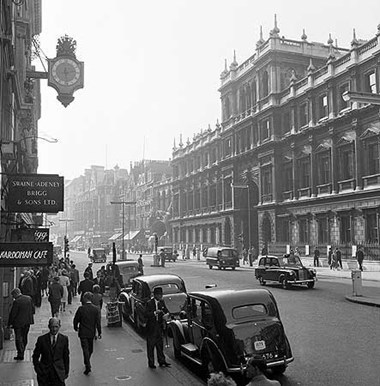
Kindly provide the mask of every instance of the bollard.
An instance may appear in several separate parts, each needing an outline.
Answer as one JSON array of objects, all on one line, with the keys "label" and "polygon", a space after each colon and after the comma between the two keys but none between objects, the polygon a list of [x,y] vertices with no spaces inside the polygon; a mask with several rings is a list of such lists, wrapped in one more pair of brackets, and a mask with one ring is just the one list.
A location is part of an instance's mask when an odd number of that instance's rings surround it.
[{"label": "bollard", "polygon": [[362,296],[362,280],[361,271],[359,270],[352,270],[351,273],[352,282],[353,286],[353,296]]}]

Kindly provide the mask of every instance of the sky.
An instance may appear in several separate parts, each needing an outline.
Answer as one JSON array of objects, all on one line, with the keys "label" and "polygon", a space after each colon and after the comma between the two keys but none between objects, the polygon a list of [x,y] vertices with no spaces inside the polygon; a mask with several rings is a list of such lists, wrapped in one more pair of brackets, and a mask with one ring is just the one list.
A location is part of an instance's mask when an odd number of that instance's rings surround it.
[{"label": "sky", "polygon": [[[309,41],[326,43],[330,33],[340,46],[349,48],[355,27],[357,39],[369,40],[375,36],[380,22],[380,0],[320,0],[316,2],[271,0],[271,2],[247,0],[42,0],[42,32],[39,37],[42,59],[47,67],[44,57],[55,58],[57,39],[66,34],[77,41],[76,59],[84,62],[84,88],[74,92],[75,99],[66,109],[56,98],[57,92],[41,79],[41,118],[38,124],[40,137],[58,139],[57,144],[39,140],[39,173],[58,174],[68,179],[76,178],[93,165],[100,165],[110,169],[117,165],[122,168],[129,168],[129,164],[144,159],[171,160],[174,138],[177,145],[181,134],[184,142],[210,125],[212,129],[221,115],[220,96],[218,90],[225,59],[231,64],[234,50],[239,64],[254,54],[261,26],[266,40],[273,26],[276,13],[281,36],[299,41],[304,28]],[[38,70],[43,70],[42,64],[37,59],[34,63]]]}]

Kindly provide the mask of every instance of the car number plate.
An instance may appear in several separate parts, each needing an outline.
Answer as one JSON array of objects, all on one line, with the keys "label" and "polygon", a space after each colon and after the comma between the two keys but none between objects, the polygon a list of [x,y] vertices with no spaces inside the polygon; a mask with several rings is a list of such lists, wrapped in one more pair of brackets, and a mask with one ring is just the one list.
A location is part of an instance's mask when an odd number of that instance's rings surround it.
[{"label": "car number plate", "polygon": [[266,347],[265,341],[261,340],[262,341],[255,341],[254,344],[255,350],[259,351],[260,350],[264,350]]}]

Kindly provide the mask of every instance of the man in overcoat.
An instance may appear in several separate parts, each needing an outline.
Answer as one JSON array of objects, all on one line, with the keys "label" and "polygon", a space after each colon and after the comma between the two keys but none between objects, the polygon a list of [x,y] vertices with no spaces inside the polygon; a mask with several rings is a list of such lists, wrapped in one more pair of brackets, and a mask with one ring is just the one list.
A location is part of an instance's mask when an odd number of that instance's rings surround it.
[{"label": "man in overcoat", "polygon": [[13,358],[16,360],[24,360],[24,353],[27,345],[29,329],[31,324],[34,324],[34,320],[33,316],[34,312],[34,306],[31,297],[27,295],[22,295],[20,288],[14,288],[11,292],[11,294],[14,299],[10,312],[8,320],[8,327],[13,327],[15,336],[15,343],[17,351],[17,356]]},{"label": "man in overcoat", "polygon": [[163,291],[161,287],[155,287],[153,293],[153,297],[147,302],[146,311],[147,323],[146,327],[147,341],[147,348],[148,364],[149,368],[156,368],[154,356],[154,348],[156,348],[159,366],[164,367],[170,366],[170,363],[166,362],[165,356],[163,352],[163,331],[164,319],[169,318],[169,311],[167,308],[163,299]]},{"label": "man in overcoat", "polygon": [[93,304],[92,303],[92,298],[93,294],[90,292],[85,292],[83,295],[83,300],[82,305],[78,308],[74,317],[73,324],[74,330],[77,331],[81,344],[83,354],[85,369],[84,374],[88,376],[91,371],[91,366],[90,359],[93,352],[93,344],[97,331],[98,333],[98,339],[101,339],[101,316],[100,309]]},{"label": "man in overcoat", "polygon": [[53,317],[49,319],[48,325],[49,329],[49,333],[39,336],[36,343],[32,358],[35,371],[36,371],[38,383],[40,386],[51,385],[61,386],[65,385],[65,379],[67,379],[69,374],[69,364],[70,360],[69,355],[69,340],[67,336],[58,332],[62,324],[58,318]]}]

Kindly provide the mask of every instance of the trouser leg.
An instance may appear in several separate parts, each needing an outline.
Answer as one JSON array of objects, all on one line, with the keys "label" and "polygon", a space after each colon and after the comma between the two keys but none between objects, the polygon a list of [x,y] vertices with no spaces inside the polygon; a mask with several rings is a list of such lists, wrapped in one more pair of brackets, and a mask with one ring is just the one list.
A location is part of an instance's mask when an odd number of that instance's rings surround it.
[{"label": "trouser leg", "polygon": [[17,352],[17,356],[19,357],[23,357],[25,349],[23,336],[22,329],[23,328],[14,328],[15,340],[15,344]]},{"label": "trouser leg", "polygon": [[83,354],[84,364],[86,368],[87,369],[91,369],[90,356],[92,355],[90,354],[89,339],[87,338],[80,338],[81,345]]},{"label": "trouser leg", "polygon": [[161,335],[159,337],[158,335],[156,342],[156,346],[158,362],[160,364],[162,364],[166,362],[164,353],[163,352],[163,339]]},{"label": "trouser leg", "polygon": [[153,366],[154,364],[154,353],[155,341],[154,337],[149,336],[147,339],[147,350],[148,364],[149,366]]}]

